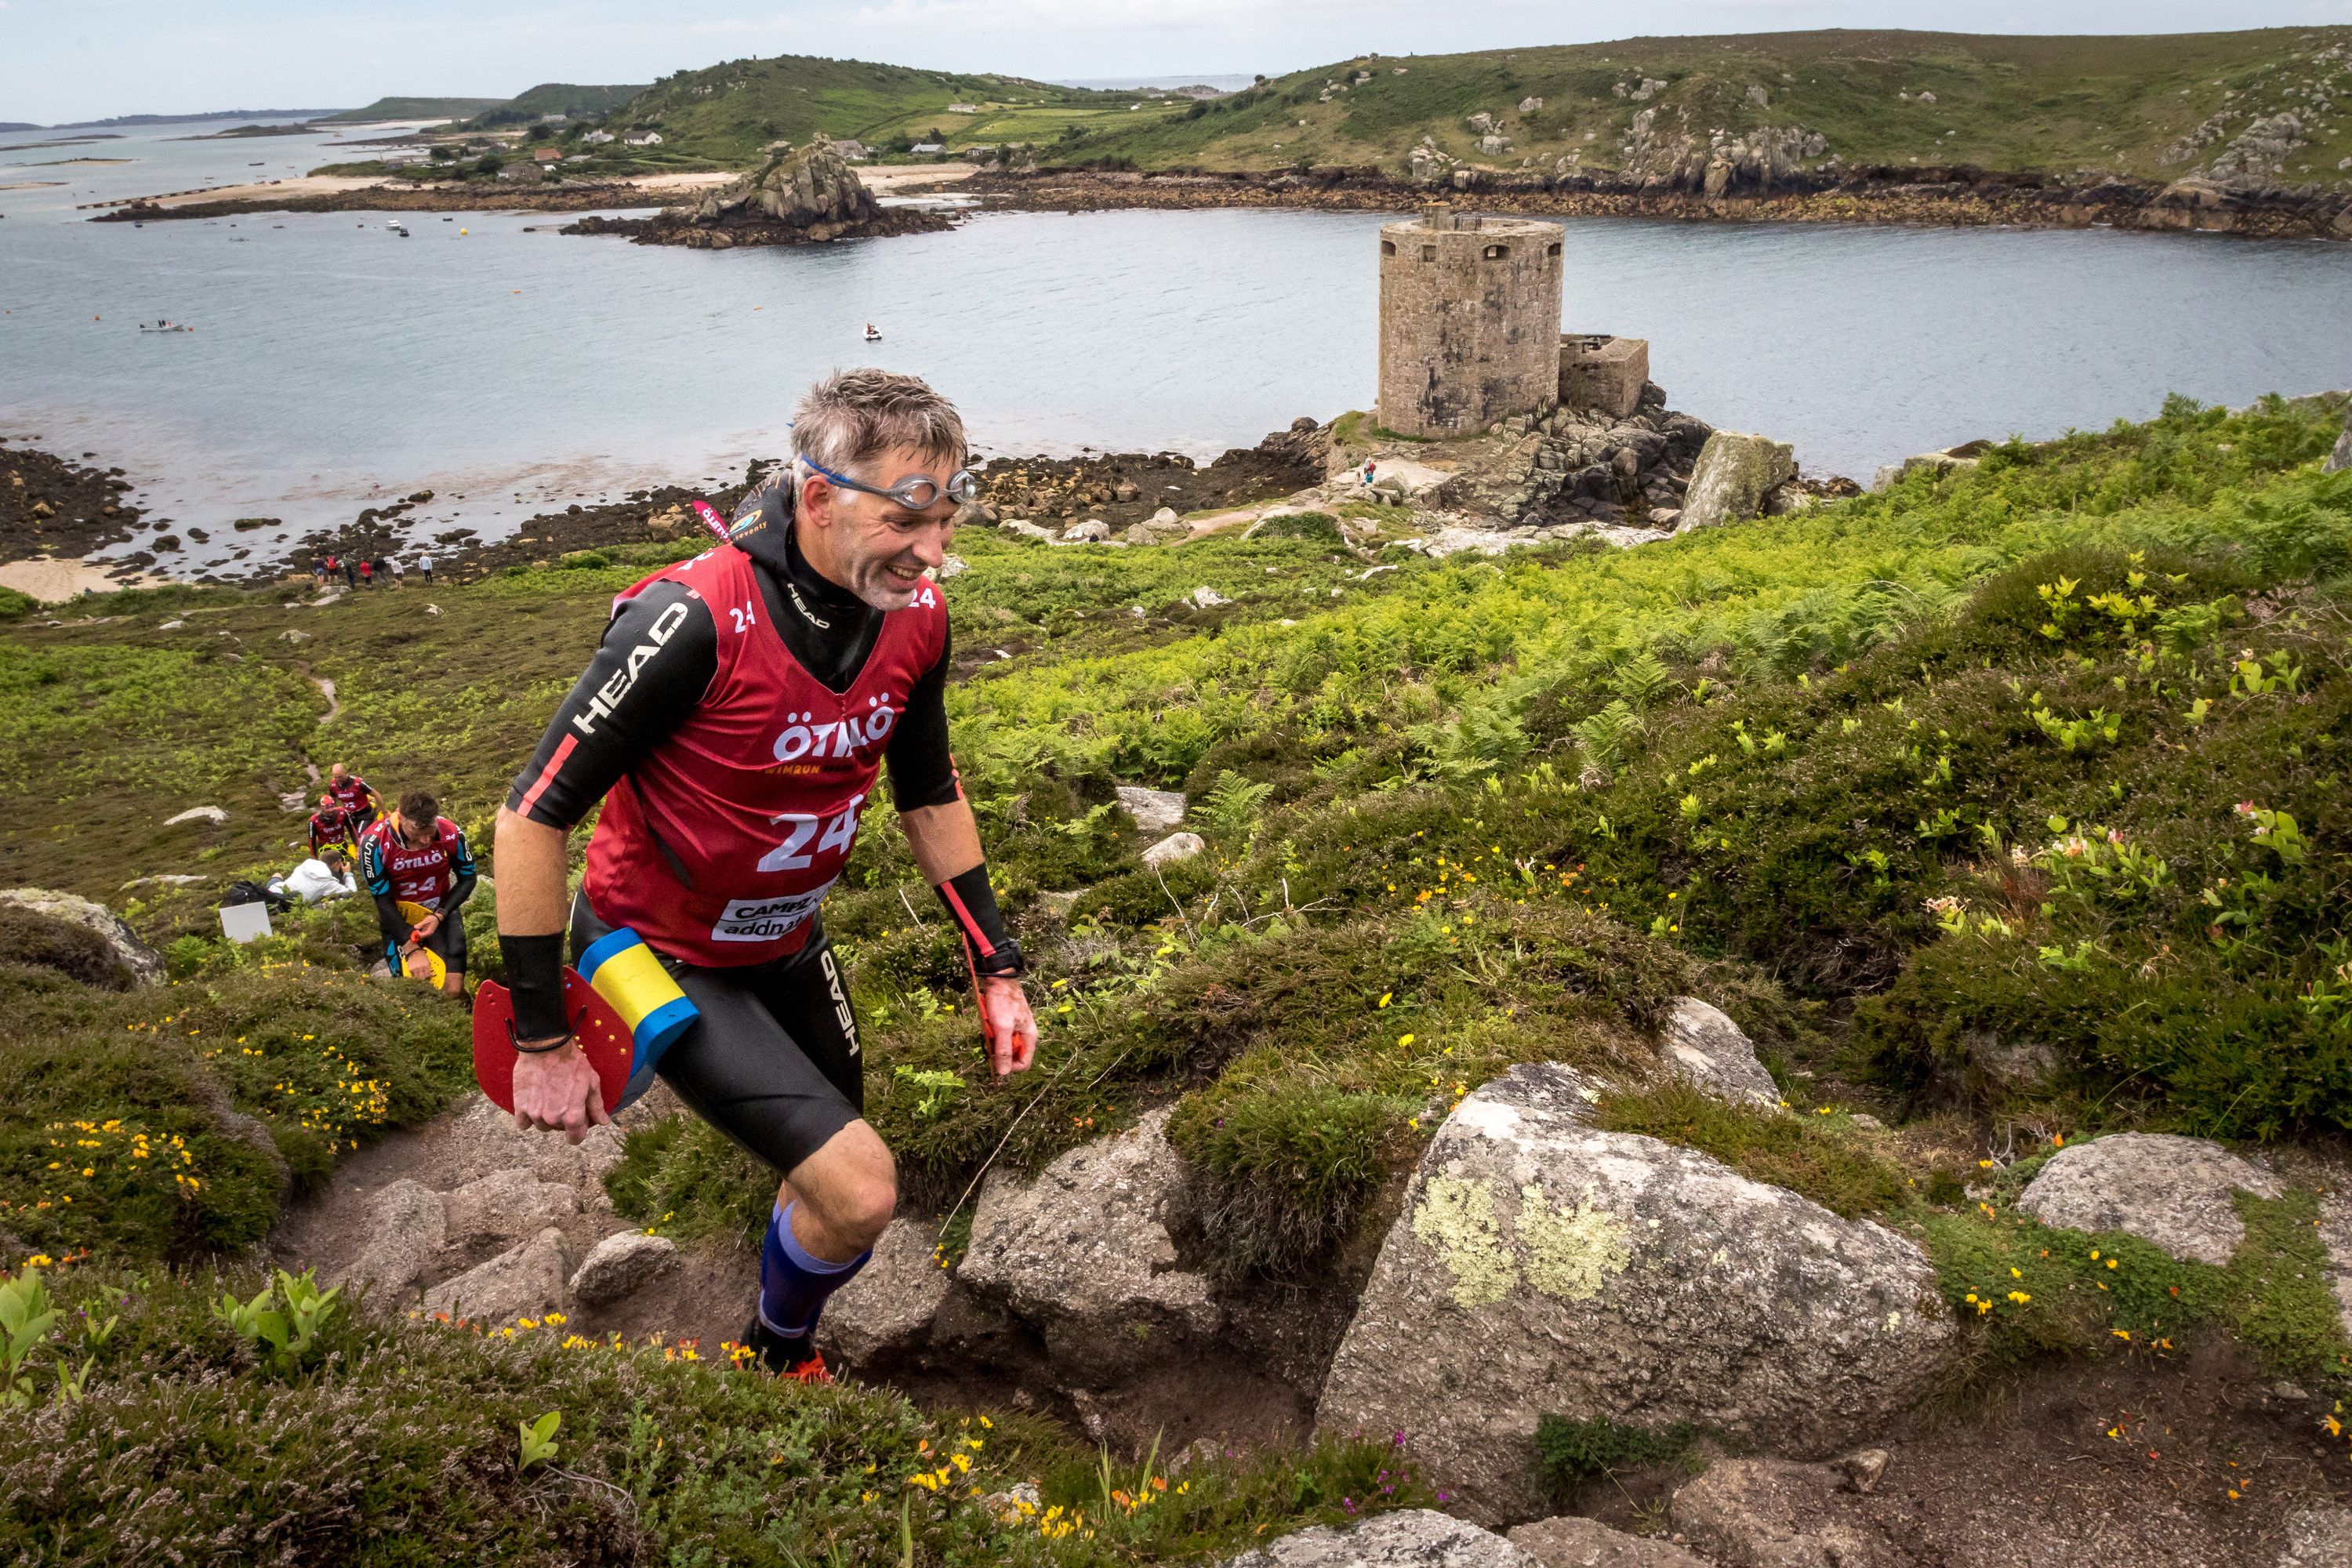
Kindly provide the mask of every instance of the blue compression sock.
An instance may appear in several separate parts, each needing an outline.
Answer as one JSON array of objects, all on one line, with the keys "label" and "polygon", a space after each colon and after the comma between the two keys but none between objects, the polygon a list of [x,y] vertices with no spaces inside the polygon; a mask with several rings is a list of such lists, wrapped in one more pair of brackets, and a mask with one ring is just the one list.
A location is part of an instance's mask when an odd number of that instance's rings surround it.
[{"label": "blue compression sock", "polygon": [[804,1249],[792,1233],[791,1205],[773,1210],[763,1247],[758,1314],[769,1331],[795,1338],[812,1332],[824,1301],[856,1275],[871,1258],[870,1250],[845,1263],[821,1261]]}]

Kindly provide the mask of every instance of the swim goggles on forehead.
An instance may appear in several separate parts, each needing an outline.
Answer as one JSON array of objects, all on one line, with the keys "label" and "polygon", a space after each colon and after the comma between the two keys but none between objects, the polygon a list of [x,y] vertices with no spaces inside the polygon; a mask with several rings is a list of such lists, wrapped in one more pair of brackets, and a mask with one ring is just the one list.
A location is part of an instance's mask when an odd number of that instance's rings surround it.
[{"label": "swim goggles on forehead", "polygon": [[923,511],[937,502],[942,494],[961,504],[976,500],[980,492],[980,479],[968,470],[959,469],[950,477],[943,487],[926,474],[907,476],[887,488],[873,487],[835,472],[802,456],[795,462],[848,489],[887,498],[913,511]]}]

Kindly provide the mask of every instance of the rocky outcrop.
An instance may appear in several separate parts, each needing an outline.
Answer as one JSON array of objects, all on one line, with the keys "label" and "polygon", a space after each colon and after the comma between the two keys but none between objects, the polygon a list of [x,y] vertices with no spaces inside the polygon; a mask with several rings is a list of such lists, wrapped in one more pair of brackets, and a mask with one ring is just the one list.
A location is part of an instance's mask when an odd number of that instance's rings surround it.
[{"label": "rocky outcrop", "polygon": [[1669,1542],[1625,1534],[1588,1518],[1562,1516],[1517,1527],[1507,1532],[1507,1540],[1548,1568],[1709,1568],[1702,1560]]},{"label": "rocky outcrop", "polygon": [[817,143],[804,149],[781,151],[758,171],[710,193],[694,208],[693,220],[699,225],[740,226],[764,220],[806,229],[820,226],[848,226],[876,216],[879,209],[858,176],[828,144]]},{"label": "rocky outcrop", "polygon": [[1685,1077],[1703,1090],[1727,1100],[1777,1110],[1783,1105],[1777,1085],[1758,1059],[1753,1043],[1729,1016],[1695,997],[1674,998],[1661,1041],[1669,1069]]},{"label": "rocky outcrop", "polygon": [[2336,473],[2352,468],[2352,418],[2348,418],[2346,428],[2323,466],[2323,473]]},{"label": "rocky outcrop", "polygon": [[1206,842],[1197,834],[1185,831],[1168,836],[1145,848],[1139,857],[1146,867],[1154,869],[1197,856],[1206,848]]},{"label": "rocky outcrop", "polygon": [[414,1301],[413,1289],[439,1256],[446,1243],[446,1211],[441,1194],[410,1178],[390,1184],[374,1194],[367,1209],[368,1240],[346,1278],[370,1282],[374,1290],[397,1301]]},{"label": "rocky outcrop", "polygon": [[76,895],[47,889],[25,888],[0,891],[0,905],[21,908],[83,928],[97,935],[138,985],[158,985],[165,977],[165,965],[161,954],[140,940],[121,919],[101,904]]},{"label": "rocky outcrop", "polygon": [[1541,1560],[1486,1530],[1433,1510],[1409,1510],[1378,1515],[1345,1531],[1320,1525],[1307,1528],[1230,1560],[1224,1568],[1545,1568]]},{"label": "rocky outcrop", "polygon": [[1171,1230],[1182,1223],[1191,1201],[1188,1168],[1163,1135],[1168,1110],[1147,1114],[1133,1130],[1064,1152],[1031,1181],[992,1169],[982,1184],[959,1280],[975,1294],[1003,1308],[1038,1331],[1061,1377],[1101,1386],[1184,1341],[1214,1333],[1223,1319],[1204,1275],[1181,1269]]},{"label": "rocky outcrop", "polygon": [[1718,430],[1711,435],[1698,456],[1678,525],[1681,530],[1717,526],[1759,515],[1767,496],[1796,476],[1792,446],[1760,436]]},{"label": "rocky outcrop", "polygon": [[1706,1155],[1635,1135],[1597,1131],[1583,1121],[1595,1090],[1569,1068],[1547,1063],[1518,1068],[1461,1101],[1426,1148],[1324,1387],[1317,1420],[1325,1430],[1400,1431],[1470,1516],[1486,1523],[1524,1521],[1546,1512],[1528,1457],[1538,1416],[1601,1417],[1658,1430],[1689,1421],[1766,1450],[1808,1458],[1835,1452],[1917,1401],[1944,1369],[1956,1331],[1915,1246],[1872,1222],[1843,1220],[1790,1192],[1747,1180]]},{"label": "rocky outcrop", "polygon": [[[1506,421],[1502,433],[1523,437],[1499,479],[1509,489],[1492,504],[1505,520],[1587,518],[1607,524],[1623,521],[1631,511],[1679,508],[1696,460],[1714,432],[1703,421],[1666,409],[1664,391],[1654,383],[1644,383],[1638,412],[1621,420],[1594,410],[1562,408],[1538,418]],[[1473,499],[1458,481],[1448,489],[1465,503]]]},{"label": "rocky outcrop", "polygon": [[2352,1568],[2352,1510],[2337,1507],[2301,1509],[2288,1515],[2284,1522],[2285,1541],[2276,1568]]},{"label": "rocky outcrop", "polygon": [[2165,1134],[2123,1133],[2065,1148],[2046,1162],[2019,1200],[2018,1207],[2049,1226],[2091,1232],[2121,1230],[2150,1241],[2178,1259],[2226,1266],[2245,1233],[2231,1195],[2241,1190],[2263,1198],[2277,1198],[2285,1190],[2278,1179],[2204,1140]]}]

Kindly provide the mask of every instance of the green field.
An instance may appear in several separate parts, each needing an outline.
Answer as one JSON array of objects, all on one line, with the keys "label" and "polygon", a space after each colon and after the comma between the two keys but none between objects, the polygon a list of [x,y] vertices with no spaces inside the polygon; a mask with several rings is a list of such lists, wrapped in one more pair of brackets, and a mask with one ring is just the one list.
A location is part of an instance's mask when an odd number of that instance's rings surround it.
[{"label": "green field", "polygon": [[[1654,109],[1656,132],[1805,126],[1846,164],[1960,164],[2071,175],[2080,167],[2166,179],[2203,164],[2254,117],[2298,108],[2307,141],[2276,177],[2285,181],[2342,182],[2337,162],[2352,153],[2352,117],[2315,107],[2352,87],[2352,27],[2337,26],[2128,37],[2000,37],[1895,31],[1839,31],[1635,39],[1441,56],[1362,57],[1279,77],[1265,89],[1137,124],[1109,123],[1062,150],[1071,161],[1119,156],[1142,165],[1261,169],[1303,162],[1405,171],[1405,153],[1423,136],[1474,167],[1551,169],[1573,153],[1581,166],[1616,167],[1635,114]],[[2229,113],[2225,136],[2169,164],[2163,153],[2210,116]],[[1507,153],[1480,153],[1468,116],[1492,113],[1512,142]],[[1615,90],[1663,81],[1644,101]],[[1543,108],[1520,115],[1517,104],[1539,97]]]},{"label": "green field", "polygon": [[[977,141],[1019,140],[1055,135],[1081,115],[1123,113],[1136,95],[1098,93],[1002,76],[937,73],[880,64],[788,56],[734,61],[663,79],[613,113],[604,128],[618,134],[643,129],[659,130],[667,149],[714,160],[751,162],[767,143],[782,138],[800,142],[820,133],[837,140],[857,139],[879,150],[897,142],[921,142],[935,131],[951,149]],[[980,107],[980,114],[949,113],[956,102]]]}]

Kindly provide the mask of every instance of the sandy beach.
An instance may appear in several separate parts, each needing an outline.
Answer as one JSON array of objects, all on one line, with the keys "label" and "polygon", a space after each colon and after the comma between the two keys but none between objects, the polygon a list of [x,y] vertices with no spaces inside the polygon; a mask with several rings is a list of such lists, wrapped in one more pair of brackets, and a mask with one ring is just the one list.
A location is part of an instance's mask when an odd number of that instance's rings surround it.
[{"label": "sandy beach", "polygon": [[153,574],[132,578],[111,578],[98,567],[77,561],[60,561],[53,559],[25,559],[0,563],[0,586],[17,591],[43,603],[54,604],[77,596],[86,589],[105,595],[120,588],[159,585],[170,580]]}]

